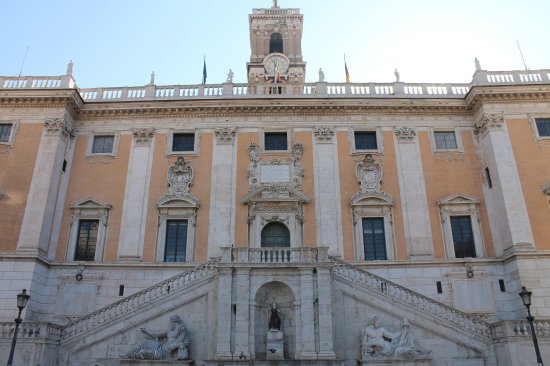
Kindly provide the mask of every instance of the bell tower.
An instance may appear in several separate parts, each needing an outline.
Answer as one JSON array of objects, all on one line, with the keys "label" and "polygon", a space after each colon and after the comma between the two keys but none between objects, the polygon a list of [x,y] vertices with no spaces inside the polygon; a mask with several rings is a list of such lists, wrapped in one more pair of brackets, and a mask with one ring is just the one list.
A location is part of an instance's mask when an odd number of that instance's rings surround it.
[{"label": "bell tower", "polygon": [[249,17],[251,52],[250,60],[247,64],[248,81],[252,84],[262,83],[293,84],[303,83],[305,79],[306,64],[302,58],[302,49],[301,45],[303,29],[303,16],[298,9],[293,8],[289,9],[279,8],[277,0],[273,0],[273,7],[267,8],[254,9]]}]

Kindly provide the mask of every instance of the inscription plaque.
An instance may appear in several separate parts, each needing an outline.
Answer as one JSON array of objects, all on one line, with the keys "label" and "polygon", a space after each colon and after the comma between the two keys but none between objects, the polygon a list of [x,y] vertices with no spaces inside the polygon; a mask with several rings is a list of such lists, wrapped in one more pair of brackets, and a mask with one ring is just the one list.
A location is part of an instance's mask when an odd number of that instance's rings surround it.
[{"label": "inscription plaque", "polygon": [[260,171],[260,179],[261,183],[286,183],[290,182],[290,165],[262,165]]}]

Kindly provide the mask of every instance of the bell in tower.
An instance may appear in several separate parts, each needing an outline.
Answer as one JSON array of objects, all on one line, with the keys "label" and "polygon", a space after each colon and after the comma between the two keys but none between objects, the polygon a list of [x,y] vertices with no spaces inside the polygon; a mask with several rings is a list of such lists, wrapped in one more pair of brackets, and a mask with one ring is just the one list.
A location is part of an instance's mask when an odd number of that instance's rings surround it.
[{"label": "bell in tower", "polygon": [[277,84],[279,89],[286,84],[299,84],[305,81],[306,64],[303,60],[301,44],[303,29],[303,16],[297,8],[287,9],[278,7],[278,1],[274,0],[271,8],[254,9],[249,16],[251,51],[250,61],[247,65],[248,80],[250,84],[268,83]]}]

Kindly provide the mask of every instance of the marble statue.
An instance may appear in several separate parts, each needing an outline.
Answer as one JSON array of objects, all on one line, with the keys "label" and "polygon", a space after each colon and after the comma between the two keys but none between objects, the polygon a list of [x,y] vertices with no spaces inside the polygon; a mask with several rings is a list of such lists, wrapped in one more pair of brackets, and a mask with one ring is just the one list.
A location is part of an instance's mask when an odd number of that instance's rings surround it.
[{"label": "marble statue", "polygon": [[167,331],[156,331],[148,330],[144,327],[140,328],[141,332],[147,335],[150,339],[144,339],[141,343],[128,353],[120,356],[130,359],[153,360],[189,360],[189,341],[187,337],[187,330],[179,315],[172,315],[170,318],[170,324]]},{"label": "marble statue", "polygon": [[480,71],[482,70],[479,59],[476,57],[474,61],[475,63],[475,67],[476,71]]},{"label": "marble statue", "polygon": [[281,330],[281,318],[280,316],[281,314],[275,302],[273,302],[273,303],[269,305],[270,311],[269,322],[268,324],[269,330]]},{"label": "marble statue", "polygon": [[361,340],[362,354],[363,357],[368,356],[387,356],[391,355],[391,341],[394,337],[393,333],[388,332],[385,328],[381,327],[379,321],[379,315],[375,315],[370,319],[370,324],[365,327],[363,331]]},{"label": "marble statue", "polygon": [[410,322],[405,318],[400,321],[401,328],[400,332],[392,333],[379,325],[380,315],[374,315],[371,319],[370,323],[363,331],[361,341],[361,353],[363,358],[374,357],[395,357],[407,359],[420,358],[425,358],[429,356],[430,352],[425,350],[419,346],[410,329]]},{"label": "marble statue", "polygon": [[148,84],[153,85],[155,84],[155,73],[156,72],[152,71],[150,77],[150,83]]},{"label": "marble statue", "polygon": [[325,76],[323,71],[321,67],[319,70],[319,82],[324,82],[325,80]]},{"label": "marble statue", "polygon": [[400,75],[397,69],[395,69],[394,73],[396,81],[396,82],[400,82]]},{"label": "marble statue", "polygon": [[229,71],[227,75],[226,83],[233,83],[234,71],[233,73],[232,69],[229,69]]}]

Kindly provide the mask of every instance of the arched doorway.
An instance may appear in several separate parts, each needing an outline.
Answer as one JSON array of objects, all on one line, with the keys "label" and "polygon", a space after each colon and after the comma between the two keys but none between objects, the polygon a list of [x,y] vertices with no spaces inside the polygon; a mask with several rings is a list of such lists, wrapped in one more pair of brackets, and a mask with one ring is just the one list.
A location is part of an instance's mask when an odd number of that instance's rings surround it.
[{"label": "arched doorway", "polygon": [[284,224],[276,222],[273,222],[266,225],[263,229],[261,233],[261,247],[290,247],[290,233],[288,228]]}]

